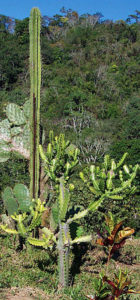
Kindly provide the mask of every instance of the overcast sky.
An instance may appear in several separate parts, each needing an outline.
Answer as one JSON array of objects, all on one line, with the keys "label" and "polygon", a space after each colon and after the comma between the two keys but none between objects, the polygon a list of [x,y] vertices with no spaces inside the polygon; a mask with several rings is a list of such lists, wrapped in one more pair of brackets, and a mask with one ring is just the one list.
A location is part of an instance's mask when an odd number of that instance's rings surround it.
[{"label": "overcast sky", "polygon": [[19,19],[22,19],[26,17],[29,17],[30,11],[32,7],[37,7],[40,9],[42,16],[47,15],[51,17],[60,11],[63,6],[67,9],[71,8],[72,10],[76,10],[80,15],[84,13],[88,13],[93,14],[97,12],[102,12],[104,19],[119,20],[121,19],[126,20],[129,14],[134,14],[136,9],[140,11],[140,0],[0,0],[0,14],[1,14]]}]

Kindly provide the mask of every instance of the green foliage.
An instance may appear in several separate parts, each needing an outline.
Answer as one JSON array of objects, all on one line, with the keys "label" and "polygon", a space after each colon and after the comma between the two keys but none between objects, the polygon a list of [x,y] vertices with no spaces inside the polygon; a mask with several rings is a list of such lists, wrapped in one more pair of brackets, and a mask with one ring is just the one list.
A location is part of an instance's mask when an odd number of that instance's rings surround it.
[{"label": "green foliage", "polygon": [[[52,249],[55,242],[59,252],[60,281],[63,286],[68,285],[69,253],[71,244],[91,241],[91,235],[84,237],[84,231],[78,225],[84,216],[88,228],[90,224],[88,217],[99,208],[100,212],[105,212],[109,208],[116,211],[120,208],[120,202],[130,208],[132,201],[128,204],[127,199],[134,198],[135,188],[135,179],[138,166],[134,167],[124,164],[125,154],[118,164],[106,154],[103,164],[99,163],[105,154],[111,151],[116,160],[127,150],[130,154],[130,163],[136,164],[138,157],[138,118],[134,119],[139,108],[138,103],[139,74],[138,70],[139,60],[139,24],[128,25],[125,21],[104,23],[99,21],[101,16],[87,14],[79,17],[77,13],[71,11],[63,12],[64,16],[55,15],[52,19],[48,19],[48,27],[44,20],[41,39],[42,45],[42,83],[43,87],[42,98],[42,124],[47,130],[51,127],[57,129],[57,138],[50,132],[49,143],[45,152],[40,144],[40,152],[54,195],[51,217],[53,225],[49,228],[42,228],[42,238],[38,240],[31,237],[32,230],[40,225],[42,214],[45,206],[38,200],[39,160],[40,92],[41,74],[40,49],[40,11],[35,8],[31,11],[30,22],[30,54],[31,106],[28,101],[22,108],[25,96],[29,94],[29,74],[27,66],[28,52],[28,17],[22,21],[16,20],[15,31],[11,34],[9,29],[10,21],[8,17],[0,16],[0,28],[5,31],[0,32],[1,57],[0,68],[0,86],[8,91],[1,91],[2,99],[0,110],[4,109],[2,113],[2,119],[5,115],[9,118],[0,122],[0,162],[3,162],[1,173],[6,161],[12,157],[11,152],[17,152],[29,160],[29,150],[31,153],[30,174],[32,178],[30,189],[32,193],[31,197],[36,199],[27,213],[20,213],[25,207],[25,199],[26,191],[20,192],[21,186],[12,190],[9,186],[4,193],[5,203],[10,213],[17,209],[17,214],[11,214],[16,223],[17,229],[12,232],[28,239],[30,244]],[[80,161],[82,170],[88,162],[97,163],[79,174],[85,184],[77,183],[77,195],[74,191],[73,177],[76,183],[75,167],[78,163],[79,148],[81,152]],[[76,237],[71,237],[70,227],[76,220]],[[98,217],[91,221],[94,228],[102,221],[100,213]],[[80,209],[72,209],[70,202],[70,190],[73,195],[73,201]],[[65,131],[71,142],[66,142],[61,131]],[[137,21],[139,17],[139,13],[132,17]],[[19,84],[21,88],[21,94],[17,92]],[[4,230],[10,233],[9,228],[4,226]],[[5,175],[4,184],[9,179]],[[125,214],[123,207],[119,213]],[[15,102],[9,105],[9,100]],[[20,164],[20,159],[14,167]],[[101,284],[96,288],[101,290]],[[82,187],[86,184],[85,191]],[[11,54],[5,57],[5,53]],[[104,202],[104,207],[100,205]]]},{"label": "green foliage", "polygon": [[26,18],[22,20],[16,20],[15,23],[15,27],[14,31],[15,35],[18,40],[19,44],[21,44],[22,45],[27,43],[28,45],[29,41],[29,18]]},{"label": "green foliage", "polygon": [[[109,287],[107,283],[103,281],[103,274],[100,273],[99,276],[99,278],[94,278],[93,281],[93,287],[95,294],[95,298],[93,298],[97,300],[100,299],[106,299],[108,295],[109,296],[110,295],[110,291]],[[87,298],[92,299],[92,296],[87,296]]]}]

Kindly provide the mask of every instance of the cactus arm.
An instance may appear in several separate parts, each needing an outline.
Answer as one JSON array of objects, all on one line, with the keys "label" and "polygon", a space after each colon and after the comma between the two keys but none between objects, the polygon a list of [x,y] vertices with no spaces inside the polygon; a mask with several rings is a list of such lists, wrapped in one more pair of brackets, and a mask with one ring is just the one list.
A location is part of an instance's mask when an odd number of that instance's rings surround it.
[{"label": "cactus arm", "polygon": [[92,239],[92,235],[87,235],[89,236],[82,236],[78,238],[76,238],[70,242],[70,245],[72,245],[76,243],[77,244],[81,243],[82,242],[90,242]]},{"label": "cactus arm", "polygon": [[31,178],[30,183],[30,194],[31,198],[37,199],[38,197],[39,181],[39,134],[40,112],[40,96],[41,74],[41,68],[40,45],[40,26],[41,18],[39,9],[35,8],[31,10],[29,27],[30,37],[30,80],[31,84],[30,97],[30,112],[31,110],[30,121],[31,132],[30,141],[30,174]]},{"label": "cactus arm", "polygon": [[7,224],[5,225],[0,225],[1,229],[7,233],[12,234],[18,234],[18,231],[10,228],[7,228]]}]

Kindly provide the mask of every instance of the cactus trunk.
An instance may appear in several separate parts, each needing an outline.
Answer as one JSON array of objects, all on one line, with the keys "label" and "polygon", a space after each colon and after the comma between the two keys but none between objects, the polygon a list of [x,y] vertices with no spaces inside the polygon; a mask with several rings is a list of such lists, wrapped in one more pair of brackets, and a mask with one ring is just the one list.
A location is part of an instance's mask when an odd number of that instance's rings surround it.
[{"label": "cactus trunk", "polygon": [[64,223],[60,223],[59,228],[60,229],[59,233],[58,250],[58,255],[59,255],[58,259],[59,277],[59,283],[62,288],[68,287],[69,283],[69,259],[70,245],[65,246],[64,241],[68,239],[69,231],[68,224]]},{"label": "cactus trunk", "polygon": [[30,37],[30,82],[31,86],[30,93],[30,145],[30,197],[36,199],[38,198],[39,182],[39,142],[40,120],[40,96],[41,74],[41,66],[40,43],[40,27],[41,19],[40,12],[38,8],[34,8],[31,10],[29,27]]}]

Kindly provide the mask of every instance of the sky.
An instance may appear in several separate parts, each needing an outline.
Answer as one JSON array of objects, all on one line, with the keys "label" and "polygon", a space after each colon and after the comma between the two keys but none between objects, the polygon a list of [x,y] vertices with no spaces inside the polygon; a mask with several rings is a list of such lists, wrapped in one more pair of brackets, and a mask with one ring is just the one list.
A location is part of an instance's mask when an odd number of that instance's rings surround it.
[{"label": "sky", "polygon": [[93,13],[100,12],[104,17],[104,19],[109,19],[114,21],[122,19],[126,20],[129,14],[134,14],[136,9],[140,11],[140,0],[0,0],[0,14],[12,17],[17,19],[21,19],[29,17],[31,8],[33,7],[37,7],[40,9],[42,16],[46,15],[50,17],[60,12],[60,10],[63,6],[67,9],[71,8],[73,10],[77,11],[80,15],[84,13],[95,14]]}]

